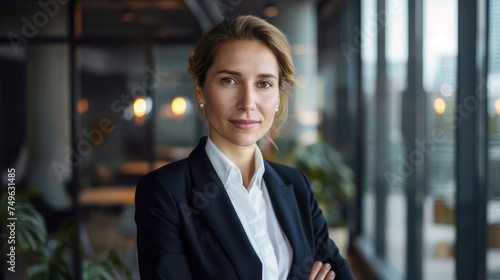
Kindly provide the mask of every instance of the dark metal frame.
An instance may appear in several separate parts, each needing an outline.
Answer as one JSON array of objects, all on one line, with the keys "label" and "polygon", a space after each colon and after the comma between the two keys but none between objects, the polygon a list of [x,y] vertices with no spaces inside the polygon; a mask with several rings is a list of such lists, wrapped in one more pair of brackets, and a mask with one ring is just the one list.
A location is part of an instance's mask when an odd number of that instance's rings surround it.
[{"label": "dark metal frame", "polygon": [[[488,0],[458,0],[458,21],[458,64],[457,119],[456,149],[457,153],[456,166],[456,178],[457,182],[456,201],[456,279],[486,279],[487,221],[488,186],[487,181],[488,145],[487,90],[482,80],[487,81],[488,13]],[[462,109],[466,111],[464,115]]]},{"label": "dark metal frame", "polygon": [[[147,125],[147,142],[149,143],[148,152],[148,159],[151,170],[154,168],[156,160],[156,151],[155,130],[155,118],[157,111],[156,106],[153,106],[151,112],[150,111],[151,116],[148,120]],[[155,69],[156,64],[154,58],[155,57],[154,50],[154,46],[150,44],[151,45],[147,45],[146,54],[146,62],[151,69]],[[155,97],[155,90],[147,89],[147,96],[151,98],[153,104],[156,104],[154,99]]]},{"label": "dark metal frame", "polygon": [[[6,167],[7,169],[6,163],[7,165],[4,155],[4,138],[2,137],[0,137],[0,166],[1,170],[5,170]],[[0,104],[2,104],[4,104],[1,102],[5,102],[2,99],[2,87],[1,89],[2,79],[0,75]],[[5,136],[6,132],[3,126],[3,122],[1,120],[0,123],[0,130]],[[4,116],[3,115],[3,113],[2,106],[0,105],[0,117]]]},{"label": "dark metal frame", "polygon": [[[72,151],[76,151],[80,140],[81,120],[77,110],[80,97],[80,75],[77,57],[78,56],[77,49],[78,46],[75,41],[76,36],[75,31],[75,14],[77,11],[76,0],[70,0],[67,11],[68,25],[67,33],[70,39],[69,41],[70,51],[70,86],[71,104],[70,108],[71,116],[71,143]],[[78,195],[81,188],[81,177],[79,164],[72,167],[72,179],[70,183],[69,191],[71,195],[72,207],[72,211],[76,225],[79,230],[82,213],[82,211]],[[80,242],[79,233],[73,236],[73,273],[76,280],[82,280],[82,256],[79,247]]]},{"label": "dark metal frame", "polygon": [[[411,154],[418,150],[415,139],[423,139],[425,136],[425,118],[416,118],[421,112],[425,112],[426,96],[423,89],[423,1],[408,1],[408,40],[407,89],[404,94],[403,98],[404,114],[403,130],[405,141],[405,158],[411,158]],[[406,192],[407,213],[406,217],[407,227],[406,278],[409,280],[418,280],[423,279],[423,204],[425,192],[425,176],[424,171],[426,159],[423,164],[413,166],[416,170],[405,180]]]},{"label": "dark metal frame", "polygon": [[[387,79],[386,68],[387,70],[386,55],[386,28],[385,24],[378,24],[377,49],[377,63],[376,86],[376,128],[376,155],[375,157],[377,162],[376,167],[375,197],[376,201],[375,212],[375,218],[376,222],[375,231],[375,252],[378,257],[384,259],[386,255],[386,210],[387,184],[384,175],[387,169],[387,119],[386,101],[387,99],[387,88],[386,83]],[[385,11],[385,0],[377,0],[377,11]]]},{"label": "dark metal frame", "polygon": [[[350,223],[350,243],[355,236],[362,234],[363,230],[363,224],[362,219],[358,218],[362,216],[363,210],[362,202],[363,200],[363,194],[365,190],[363,182],[365,169],[364,162],[366,157],[365,154],[365,101],[363,93],[362,66],[361,55],[358,55],[355,60],[356,70],[357,90],[356,88],[357,102],[356,137],[354,159],[355,183],[358,188],[352,209],[350,210],[354,212],[350,217],[354,217]],[[349,5],[352,6],[352,24],[355,26],[361,26],[361,0],[354,1],[349,1]]]}]

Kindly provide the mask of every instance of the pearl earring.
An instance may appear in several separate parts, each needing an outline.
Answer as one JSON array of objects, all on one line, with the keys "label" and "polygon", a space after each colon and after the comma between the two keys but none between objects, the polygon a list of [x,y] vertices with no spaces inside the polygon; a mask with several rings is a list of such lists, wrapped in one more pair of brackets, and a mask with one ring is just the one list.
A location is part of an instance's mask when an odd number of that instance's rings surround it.
[{"label": "pearl earring", "polygon": [[200,109],[204,109],[205,107],[206,106],[202,103],[200,103],[199,106]]},{"label": "pearl earring", "polygon": [[276,107],[275,112],[278,112],[279,111],[279,107]]}]

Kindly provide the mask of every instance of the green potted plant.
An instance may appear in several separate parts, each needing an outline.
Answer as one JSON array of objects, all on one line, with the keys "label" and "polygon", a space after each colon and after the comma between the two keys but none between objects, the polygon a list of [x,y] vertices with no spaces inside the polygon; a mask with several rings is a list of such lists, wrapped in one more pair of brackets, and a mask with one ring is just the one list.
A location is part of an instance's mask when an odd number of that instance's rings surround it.
[{"label": "green potted plant", "polygon": [[356,188],[353,181],[353,173],[350,167],[343,162],[342,157],[332,146],[321,138],[317,141],[311,144],[305,145],[299,145],[295,139],[287,138],[282,138],[273,145],[275,146],[267,145],[263,148],[265,158],[295,167],[305,172],[311,181],[311,186],[315,196],[323,211],[329,227],[341,226],[345,224],[345,219],[344,214],[348,203],[354,196]]},{"label": "green potted plant", "polygon": [[[22,195],[15,195],[15,191],[11,193],[5,192],[0,196],[0,217],[1,221],[10,223],[10,221],[14,223],[12,230],[8,227],[1,227],[0,232],[2,241],[0,242],[2,254],[5,252],[10,253],[12,247],[15,255],[12,259],[12,264],[8,263],[10,258],[1,262],[1,266],[2,272],[7,273],[9,267],[15,266],[17,260],[18,263],[19,252],[24,251],[38,251],[46,243],[47,237],[47,232],[44,219],[40,214],[33,206],[26,202]],[[13,273],[16,268],[9,270]],[[15,220],[7,220],[9,219],[15,219]]]},{"label": "green potted plant", "polygon": [[[23,195],[17,195],[15,203],[16,231],[15,229],[16,249],[16,258],[23,252],[25,257],[30,256],[26,273],[27,279],[34,280],[65,280],[72,279],[72,271],[70,263],[70,253],[73,246],[72,241],[79,237],[76,222],[70,221],[62,224],[55,236],[51,238],[48,234],[44,218],[28,201]],[[101,257],[85,256],[82,265],[83,279],[87,280],[122,279],[132,279],[131,274],[121,261],[115,251],[110,251]],[[10,215],[8,209],[9,201],[7,192],[0,197],[0,219],[5,222]],[[7,251],[9,232],[2,233],[2,252]],[[7,271],[3,266],[2,271]],[[22,273],[17,270],[16,273]],[[2,262],[4,266],[6,263]]]}]

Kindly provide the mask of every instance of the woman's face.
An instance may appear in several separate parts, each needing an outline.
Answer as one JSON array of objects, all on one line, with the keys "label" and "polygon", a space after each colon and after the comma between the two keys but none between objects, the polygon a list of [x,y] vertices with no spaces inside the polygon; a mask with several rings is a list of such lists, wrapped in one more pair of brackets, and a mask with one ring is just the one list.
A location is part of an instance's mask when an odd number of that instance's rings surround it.
[{"label": "woman's face", "polygon": [[279,69],[276,57],[268,47],[256,40],[240,40],[226,43],[220,48],[213,64],[206,74],[206,79],[203,87],[196,86],[196,93],[197,101],[204,104],[207,118],[209,123],[211,140],[221,149],[233,146],[247,147],[253,145],[268,132],[273,123],[275,111],[279,104]]}]

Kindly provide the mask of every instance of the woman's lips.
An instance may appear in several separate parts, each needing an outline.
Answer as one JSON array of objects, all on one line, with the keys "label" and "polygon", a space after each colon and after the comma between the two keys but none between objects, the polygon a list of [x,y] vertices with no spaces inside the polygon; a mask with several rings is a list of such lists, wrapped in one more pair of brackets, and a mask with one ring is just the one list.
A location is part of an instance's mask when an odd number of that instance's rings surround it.
[{"label": "woman's lips", "polygon": [[259,122],[255,120],[242,119],[238,119],[236,120],[230,120],[230,121],[233,125],[239,129],[244,130],[249,130],[255,127]]}]

